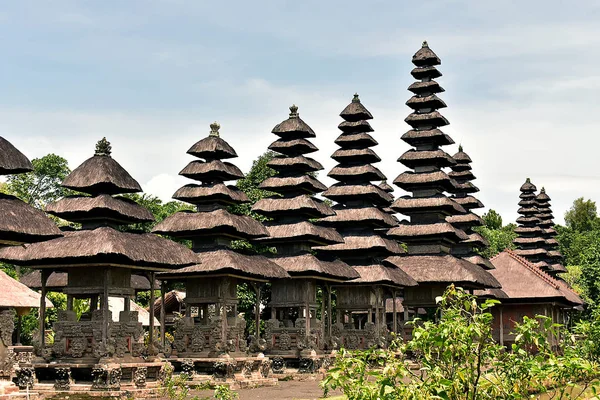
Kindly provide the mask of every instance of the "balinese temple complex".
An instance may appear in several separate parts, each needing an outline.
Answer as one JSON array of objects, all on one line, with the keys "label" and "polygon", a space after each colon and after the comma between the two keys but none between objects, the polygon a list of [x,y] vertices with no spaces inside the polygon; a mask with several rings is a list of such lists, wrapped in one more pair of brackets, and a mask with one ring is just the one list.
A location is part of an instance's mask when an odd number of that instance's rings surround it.
[{"label": "balinese temple complex", "polygon": [[[191,379],[211,379],[236,385],[277,383],[272,374],[312,373],[326,366],[338,349],[386,348],[394,334],[408,339],[412,330],[405,322],[414,316],[436,319],[436,300],[451,283],[483,297],[494,297],[502,303],[493,309],[495,340],[510,345],[514,323],[526,315],[546,314],[555,322],[568,322],[572,311],[583,306],[581,299],[557,274],[565,271],[558,247],[549,196],[527,180],[521,189],[514,251],[506,250],[490,260],[480,255],[489,243],[476,230],[484,221],[473,211],[481,207],[470,158],[461,146],[452,157],[443,149],[455,142],[440,129],[450,123],[439,111],[447,106],[440,96],[440,59],[425,42],[412,58],[414,82],[408,88],[412,95],[406,104],[412,111],[404,121],[411,127],[401,138],[411,147],[397,159],[405,169],[393,182],[403,192],[396,199],[384,173],[374,165],[382,161],[374,149],[377,144],[370,114],[357,94],[342,111],[333,159],[338,162],[327,175],[335,181],[328,189],[316,176],[324,167],[309,154],[317,152],[315,131],[301,119],[296,105],[290,107],[289,117],[271,129],[276,138],[268,148],[276,154],[266,165],[276,172],[258,186],[269,194],[250,207],[263,221],[237,213],[250,198],[232,183],[245,176],[230,160],[239,155],[221,136],[219,123],[210,124],[210,132],[186,152],[195,158],[179,174],[196,182],[179,188],[172,198],[192,205],[194,209],[175,213],[154,226],[152,233],[138,233],[131,225],[155,221],[151,213],[130,198],[143,188],[112,156],[111,146],[105,138],[97,143],[95,154],[69,174],[61,185],[74,194],[47,205],[45,212],[70,223],[61,230],[41,211],[12,196],[0,193],[0,261],[33,269],[18,283],[0,272],[0,379],[14,379],[21,389],[40,392],[125,391],[136,396],[156,391],[168,363]],[[13,332],[20,316],[35,306],[39,307],[39,329],[31,347],[13,345]],[[32,171],[32,163],[0,136],[0,176]],[[150,310],[159,318],[160,331],[150,314],[146,333],[131,300],[142,291],[149,291]],[[46,296],[50,290],[66,295],[66,309],[59,309],[54,324],[47,323]],[[242,285],[255,293],[242,303]],[[112,313],[110,303],[122,303],[123,311]]]},{"label": "balinese temple complex", "polygon": [[[250,201],[237,187],[223,183],[241,178],[243,174],[235,165],[225,160],[237,157],[237,153],[219,134],[220,125],[214,122],[209,135],[196,143],[188,150],[188,154],[201,159],[191,161],[179,174],[202,183],[188,184],[177,190],[173,198],[193,204],[197,211],[181,211],[167,218],[156,226],[153,232],[191,241],[193,250],[197,253],[201,263],[173,271],[158,274],[161,280],[185,283],[185,316],[174,322],[173,357],[190,361],[200,368],[204,364],[213,363],[215,358],[226,356],[239,357],[248,353],[256,355],[266,349],[266,343],[256,332],[260,330],[260,284],[290,277],[282,267],[262,255],[244,254],[231,248],[231,242],[235,240],[245,240],[249,241],[268,236],[268,231],[262,224],[249,216],[233,214],[226,208]],[[255,335],[249,347],[245,337],[246,322],[238,312],[237,286],[245,281],[256,289],[257,301],[255,308]],[[164,325],[166,311],[162,301],[161,319]]]},{"label": "balinese temple complex", "polygon": [[[67,309],[58,312],[58,319],[52,327],[53,343],[48,343],[46,334],[41,334],[36,345],[36,356],[29,365],[21,367],[22,381],[20,386],[26,388],[34,385],[33,370],[39,382],[44,380],[54,382],[54,388],[68,391],[73,379],[91,382],[92,388],[101,390],[145,387],[147,381],[157,385],[159,372],[163,364],[159,359],[159,350],[152,333],[149,337],[148,344],[144,343],[144,330],[136,312],[129,309],[129,299],[136,293],[130,282],[133,274],[146,275],[151,285],[151,303],[153,299],[156,272],[193,265],[199,262],[197,256],[185,246],[152,234],[130,233],[118,229],[124,225],[154,219],[149,211],[131,200],[114,195],[141,192],[141,187],[111,155],[111,145],[103,138],[96,146],[95,154],[70,173],[62,183],[63,187],[82,193],[62,199],[48,206],[48,211],[56,216],[81,225],[80,229],[63,232],[61,237],[20,247],[5,248],[1,257],[4,261],[41,270],[41,288],[42,300],[46,295],[46,283],[52,272],[58,271],[67,273],[67,286],[62,290],[67,296]],[[108,299],[112,296],[125,298],[125,310],[120,313],[118,322],[112,322]],[[73,308],[74,299],[83,299],[89,302],[89,312],[79,318]],[[45,332],[45,301],[40,302],[40,332]],[[153,318],[150,318],[150,331],[153,332]]]},{"label": "balinese temple complex", "polygon": [[[389,337],[385,317],[385,301],[389,298],[396,298],[403,287],[416,286],[416,281],[395,265],[381,263],[389,256],[402,254],[403,250],[398,242],[386,237],[387,229],[397,225],[397,220],[385,210],[391,203],[393,199],[389,193],[372,182],[386,179],[383,173],[373,164],[382,161],[372,148],[378,144],[370,134],[373,130],[368,121],[373,118],[356,94],[351,102],[339,115],[345,120],[338,126],[342,133],[335,141],[341,147],[333,153],[332,158],[339,163],[330,171],[329,176],[338,182],[324,192],[323,196],[338,203],[333,207],[335,215],[321,219],[317,224],[337,229],[343,238],[343,243],[316,248],[318,253],[333,258],[337,257],[353,267],[361,277],[336,285],[337,315],[336,323],[332,325],[331,340],[336,342],[334,348],[343,347],[348,349],[367,348],[377,345],[385,348]],[[397,331],[397,323],[395,319],[392,330]]]},{"label": "balinese temple complex", "polygon": [[482,267],[460,257],[467,254],[454,255],[452,250],[460,242],[469,240],[469,235],[446,220],[450,217],[468,215],[467,210],[453,199],[447,196],[445,192],[456,193],[461,186],[442,169],[454,166],[458,162],[440,148],[454,143],[450,137],[439,129],[450,122],[437,110],[447,106],[436,94],[444,91],[436,80],[442,75],[436,67],[442,63],[425,41],[420,49],[412,58],[415,67],[410,74],[418,80],[408,87],[413,94],[406,104],[414,111],[404,120],[413,128],[402,136],[403,140],[413,147],[402,155],[398,161],[410,169],[395,178],[394,184],[412,194],[399,197],[391,207],[396,211],[410,217],[410,221],[401,221],[400,225],[389,230],[389,235],[406,244],[407,254],[389,257],[386,262],[399,267],[418,282],[418,286],[405,288],[404,303],[405,312],[410,307],[435,307],[435,297],[440,296],[451,282],[468,289],[496,288],[500,286],[496,279]]}]

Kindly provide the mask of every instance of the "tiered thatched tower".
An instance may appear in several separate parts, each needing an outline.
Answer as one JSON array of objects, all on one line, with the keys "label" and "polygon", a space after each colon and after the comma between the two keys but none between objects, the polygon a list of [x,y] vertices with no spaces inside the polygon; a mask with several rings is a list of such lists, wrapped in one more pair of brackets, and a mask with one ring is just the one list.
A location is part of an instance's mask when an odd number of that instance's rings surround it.
[{"label": "tiered thatched tower", "polygon": [[520,214],[516,221],[518,225],[514,232],[518,235],[513,242],[517,248],[514,252],[518,255],[524,257],[530,262],[546,271],[551,268],[546,261],[548,255],[546,250],[544,249],[545,243],[544,233],[541,227],[539,226],[540,220],[537,216],[538,212],[535,193],[537,189],[528,177],[526,181],[521,187],[520,192],[521,190],[518,213]]},{"label": "tiered thatched tower", "polygon": [[[45,302],[45,298],[10,277],[0,270],[0,393],[7,394],[11,391],[19,390],[11,383],[14,361],[10,358],[15,356],[11,348],[13,333],[15,326],[15,310],[18,316],[16,337],[19,342],[20,334],[21,317],[34,308]],[[10,246],[41,241],[58,237],[62,235],[56,225],[42,212],[13,196],[0,193],[0,248]],[[30,161],[8,141],[0,136],[0,175],[19,174],[32,171],[33,167]]]},{"label": "tiered thatched tower", "polygon": [[417,306],[421,307],[434,306],[436,296],[440,296],[448,284],[454,283],[470,289],[499,286],[496,280],[481,267],[450,254],[451,249],[459,242],[468,239],[467,234],[446,221],[449,216],[466,214],[466,210],[458,203],[446,196],[445,192],[455,192],[455,183],[442,169],[454,165],[455,160],[440,148],[455,142],[438,128],[448,125],[448,121],[437,110],[447,106],[436,94],[444,91],[434,79],[442,76],[437,67],[442,62],[424,41],[422,48],[413,57],[412,61],[416,67],[410,73],[418,80],[408,88],[414,95],[406,104],[414,110],[405,120],[413,128],[403,135],[402,139],[414,148],[402,155],[400,161],[411,170],[399,175],[394,182],[398,187],[413,194],[398,198],[392,206],[393,209],[410,217],[410,223],[402,223],[397,227],[390,229],[388,234],[407,244],[408,252],[407,256],[392,256],[387,260],[405,271],[420,284],[416,288],[406,288],[404,302],[405,306]]},{"label": "tiered thatched tower", "polygon": [[270,306],[272,317],[267,323],[267,335],[268,349],[271,354],[297,355],[298,350],[319,350],[324,348],[324,326],[317,316],[317,284],[327,282],[340,282],[356,278],[358,274],[343,261],[326,261],[311,252],[312,247],[343,243],[342,237],[333,229],[314,225],[310,220],[335,215],[333,209],[312,196],[327,189],[313,174],[322,169],[321,164],[305,155],[317,149],[307,140],[316,136],[314,132],[299,116],[297,106],[291,106],[289,118],[276,126],[272,132],[279,137],[269,148],[281,154],[268,163],[278,174],[264,181],[259,187],[277,194],[262,200],[253,205],[253,211],[273,219],[265,224],[271,237],[260,240],[266,244],[275,246],[278,254],[271,259],[291,274],[292,278],[273,282]]},{"label": "tiered thatched tower", "polygon": [[459,151],[451,157],[457,162],[451,166],[452,171],[448,174],[456,183],[452,198],[457,203],[465,209],[466,213],[448,217],[447,221],[457,228],[464,231],[468,235],[468,239],[461,241],[454,246],[452,250],[453,254],[465,259],[486,269],[492,269],[494,268],[490,261],[477,253],[476,250],[482,250],[489,246],[487,240],[478,233],[473,231],[473,227],[479,226],[483,225],[483,220],[471,210],[478,208],[482,208],[483,204],[471,194],[478,192],[479,190],[472,182],[475,178],[472,172],[471,159],[463,150],[462,146],[459,146]]},{"label": "tiered thatched tower", "polygon": [[397,266],[381,264],[385,258],[402,253],[399,243],[385,237],[387,230],[397,224],[397,220],[383,210],[391,204],[391,196],[372,182],[386,178],[374,165],[381,160],[372,149],[378,143],[368,134],[373,131],[368,121],[373,117],[360,101],[356,94],[352,101],[339,115],[345,120],[338,126],[342,133],[336,141],[340,146],[331,157],[339,163],[328,175],[339,182],[323,193],[323,196],[337,202],[333,209],[337,214],[321,219],[319,225],[335,228],[343,237],[344,243],[317,248],[318,253],[331,257],[338,257],[356,270],[361,277],[337,287],[337,320],[332,333],[332,340],[337,340],[339,345],[346,348],[367,348],[375,345],[386,346],[385,298],[395,297],[398,290],[406,286],[413,286],[417,283]]},{"label": "tiered thatched tower", "polygon": [[536,197],[535,202],[537,210],[536,216],[539,220],[538,225],[542,230],[542,237],[546,240],[541,246],[548,252],[545,260],[549,267],[549,273],[554,276],[558,273],[566,272],[566,269],[563,264],[563,257],[559,250],[559,244],[555,237],[557,233],[554,229],[553,215],[551,209],[550,202],[550,198],[546,193],[545,188],[542,188],[540,192]]},{"label": "tiered thatched tower", "polygon": [[[68,275],[68,284],[64,291],[67,295],[67,310],[59,312],[58,320],[54,325],[54,344],[46,348],[45,335],[41,338],[39,353],[52,362],[70,363],[72,368],[84,368],[79,374],[89,374],[89,365],[99,361],[117,363],[108,368],[101,365],[93,369],[94,389],[119,388],[122,368],[136,369],[147,355],[146,365],[157,352],[151,334],[148,347],[144,343],[142,324],[137,319],[137,312],[128,310],[129,298],[135,294],[131,284],[131,274],[146,274],[153,286],[155,271],[164,271],[197,263],[197,256],[184,246],[151,234],[126,233],[117,228],[121,225],[154,219],[148,211],[134,202],[114,195],[121,193],[133,193],[141,191],[139,184],[111,157],[111,145],[104,139],[97,143],[95,155],[74,170],[63,182],[63,186],[88,195],[68,197],[48,206],[48,212],[73,222],[81,223],[81,229],[65,233],[63,237],[32,244],[26,247],[4,249],[0,258],[6,261],[42,270],[42,297],[46,294],[46,281],[52,271],[65,271]],[[113,322],[108,305],[109,296],[124,297],[126,310],[120,313],[118,322]],[[74,298],[90,300],[90,312],[79,320],[73,308]],[[40,322],[43,329],[45,307],[41,307]],[[160,368],[160,363],[147,367]],[[153,330],[153,318],[149,327]]]},{"label": "tiered thatched tower", "polygon": [[[160,279],[164,280],[186,282],[186,315],[175,324],[174,354],[180,357],[193,358],[214,357],[226,353],[239,356],[247,350],[244,319],[238,316],[237,307],[238,303],[237,284],[245,281],[255,284],[273,279],[290,277],[283,269],[265,257],[258,255],[246,255],[230,248],[232,240],[251,240],[268,236],[267,230],[261,223],[247,216],[233,214],[226,209],[230,206],[248,202],[247,196],[237,188],[224,182],[241,178],[243,174],[236,166],[224,160],[238,157],[236,152],[219,134],[220,125],[215,122],[211,126],[210,134],[192,146],[187,153],[203,160],[192,160],[179,174],[202,183],[189,184],[177,190],[173,197],[194,205],[197,212],[181,211],[167,218],[156,226],[153,232],[191,241],[193,250],[198,253],[200,264],[161,274]],[[259,346],[257,339],[251,350],[257,351]],[[256,325],[260,326],[259,311],[256,316]],[[257,302],[260,301],[258,286],[254,285],[257,293]]]}]

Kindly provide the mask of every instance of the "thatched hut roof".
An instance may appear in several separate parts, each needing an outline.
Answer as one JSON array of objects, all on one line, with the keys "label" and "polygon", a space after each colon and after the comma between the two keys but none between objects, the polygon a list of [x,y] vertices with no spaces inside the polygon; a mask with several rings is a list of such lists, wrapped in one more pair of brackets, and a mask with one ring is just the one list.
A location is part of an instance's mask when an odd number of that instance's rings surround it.
[{"label": "thatched hut roof", "polygon": [[428,95],[420,96],[416,95],[410,98],[405,104],[414,110],[438,108],[443,108],[448,107],[444,101],[434,94],[430,94],[432,95]]},{"label": "thatched hut roof", "polygon": [[346,121],[353,122],[353,121],[368,120],[373,119],[372,115],[360,101],[358,94],[355,94],[351,103],[346,106],[339,115]]},{"label": "thatched hut roof", "polygon": [[304,191],[310,194],[313,194],[325,191],[328,188],[315,178],[309,175],[301,175],[303,176],[291,177],[282,177],[276,176],[268,178],[259,185],[259,188],[278,193],[292,190],[293,192]]},{"label": "thatched hut roof", "polygon": [[340,227],[344,226],[348,227],[365,226],[370,226],[373,228],[388,228],[396,225],[397,221],[389,214],[378,208],[374,207],[348,208],[344,208],[341,206],[334,207],[335,215],[324,218],[318,221],[318,225],[333,227]]},{"label": "thatched hut roof", "polygon": [[519,256],[514,252],[510,250],[505,250],[490,260],[495,266],[494,270],[488,271],[501,283],[503,292],[507,294],[508,298],[502,302],[514,302],[523,303],[524,301],[537,302],[557,302],[569,307],[583,305],[582,299],[562,282],[553,278],[524,258]]},{"label": "thatched hut roof", "polygon": [[377,168],[369,164],[351,166],[353,165],[348,165],[337,164],[328,174],[328,176],[339,181],[347,182],[348,181],[373,181],[386,179],[385,175]]},{"label": "thatched hut roof", "polygon": [[320,218],[335,215],[335,212],[326,204],[322,200],[306,195],[303,195],[291,198],[264,198],[255,203],[252,210],[266,216],[283,215],[287,215],[291,212],[299,213],[308,218]]},{"label": "thatched hut roof", "polygon": [[[51,291],[57,291],[61,292],[67,286],[68,280],[68,276],[66,272],[53,271],[49,276],[46,283],[46,288]],[[42,286],[41,283],[41,270],[34,270],[20,277],[20,282],[32,289],[36,290],[40,290]],[[142,275],[132,274],[131,277],[131,288],[137,291],[145,291],[150,290],[150,283],[147,277]],[[155,288],[158,289],[161,287],[160,283],[157,279],[155,282]]]},{"label": "thatched hut roof", "polygon": [[429,47],[427,41],[422,42],[422,48],[415,53],[412,58],[413,64],[419,67],[427,67],[441,64],[441,60]]},{"label": "thatched hut roof", "polygon": [[433,212],[444,212],[450,215],[461,212],[466,212],[462,206],[448,197],[441,195],[437,195],[433,197],[425,197],[419,198],[407,196],[400,197],[392,204],[391,208],[400,213],[410,215],[413,213],[421,213],[426,211]]},{"label": "thatched hut roof", "polygon": [[0,260],[19,265],[39,267],[51,266],[68,268],[73,267],[85,268],[91,265],[110,265],[125,266],[133,268],[140,267],[151,269],[167,269],[190,265],[197,263],[197,256],[188,248],[172,241],[152,234],[137,234],[118,231],[109,227],[101,227],[91,230],[66,232],[63,237],[19,247],[8,247],[0,250]]},{"label": "thatched hut roof", "polygon": [[[0,270],[0,308],[38,308],[40,305],[41,295],[20,282],[10,277],[4,272]],[[53,307],[51,301],[45,298],[46,307]]]},{"label": "thatched hut roof", "polygon": [[354,133],[350,134],[342,133],[334,142],[341,147],[345,148],[352,147],[373,147],[379,144],[372,136],[367,133],[362,132],[360,133]]},{"label": "thatched hut roof", "polygon": [[419,172],[407,171],[402,173],[394,180],[394,184],[407,191],[413,191],[422,188],[439,188],[442,190],[451,192],[455,190],[455,182],[449,178],[447,174],[443,171],[439,170],[440,171],[417,173]]},{"label": "thatched hut roof", "polygon": [[159,274],[160,279],[181,279],[186,276],[192,276],[197,277],[202,276],[231,275],[246,278],[258,278],[277,279],[290,277],[287,272],[272,260],[260,255],[244,255],[228,249],[218,249],[214,250],[198,253],[198,258],[201,264],[198,264]]},{"label": "thatched hut roof", "polygon": [[311,254],[303,254],[292,256],[281,256],[271,259],[288,272],[292,277],[309,276],[318,276],[336,280],[344,281],[354,279],[360,276],[354,269],[343,262],[338,260],[334,261],[323,261]]},{"label": "thatched hut roof", "polygon": [[362,198],[375,204],[385,206],[390,204],[393,200],[393,196],[374,184],[353,184],[351,185],[338,183],[329,187],[322,195],[330,200],[343,203],[348,200],[352,200],[358,198]]},{"label": "thatched hut roof", "polygon": [[388,263],[387,265],[376,264],[361,266],[354,266],[354,268],[360,276],[360,277],[347,283],[349,284],[380,284],[397,286],[402,287],[409,287],[417,285],[417,281],[401,269],[394,266]]},{"label": "thatched hut roof", "polygon": [[383,263],[388,263],[401,269],[416,280],[420,285],[427,284],[448,284],[453,283],[457,285],[472,288],[501,288],[500,284],[491,274],[480,267],[465,260],[449,255],[411,255],[409,256],[393,256],[386,259]]},{"label": "thatched hut roof", "polygon": [[426,66],[418,66],[414,68],[411,72],[411,74],[414,78],[418,80],[426,78],[433,79],[437,78],[442,76],[441,72],[434,66],[428,65]]},{"label": "thatched hut roof", "polygon": [[236,158],[237,154],[233,148],[224,140],[218,136],[218,131],[219,125],[215,123],[211,125],[211,135],[202,139],[194,144],[187,152],[189,154],[202,159],[208,160],[223,159]]},{"label": "thatched hut roof", "polygon": [[54,222],[50,219],[41,211],[13,196],[0,193],[0,244],[16,244],[37,242],[54,238],[61,236],[62,234]]},{"label": "thatched hut roof", "polygon": [[237,204],[246,203],[250,201],[246,194],[235,186],[218,182],[216,183],[199,185],[197,184],[188,184],[180,188],[174,193],[173,198],[177,200],[183,201],[194,205],[211,203],[226,204]]},{"label": "thatched hut roof", "polygon": [[466,257],[460,257],[473,264],[475,264],[481,266],[482,268],[489,269],[494,269],[494,267],[492,263],[486,258],[478,254],[474,254]]},{"label": "thatched hut roof", "polygon": [[415,82],[411,84],[408,88],[408,90],[418,95],[432,93],[440,93],[445,91],[439,84],[439,83],[434,80],[428,80],[430,81]]},{"label": "thatched hut roof", "polygon": [[202,212],[180,211],[170,216],[155,226],[152,231],[154,233],[167,235],[175,237],[192,237],[206,235],[224,235],[242,239],[248,239],[264,237],[268,235],[267,231],[261,223],[248,216],[233,214],[224,209],[216,209],[218,210]]},{"label": "thatched hut roof", "polygon": [[33,170],[33,166],[27,157],[17,149],[8,141],[0,135],[0,175],[17,174],[29,172]]},{"label": "thatched hut roof", "polygon": [[317,226],[307,221],[301,221],[301,222],[266,226],[269,236],[258,240],[265,243],[282,243],[307,242],[317,246],[339,243],[343,243],[343,238],[333,229]]},{"label": "thatched hut roof", "polygon": [[344,162],[371,163],[380,162],[381,158],[370,148],[362,148],[360,149],[339,149],[334,152],[331,156],[331,158],[341,163]]},{"label": "thatched hut roof", "polygon": [[293,169],[299,172],[314,172],[322,170],[323,166],[318,162],[310,157],[306,157],[302,155],[300,155],[293,157],[287,156],[283,156],[275,157],[267,163],[267,166],[277,171],[284,171],[288,170]]},{"label": "thatched hut roof", "polygon": [[344,121],[339,124],[338,127],[344,134],[365,133],[369,132],[373,132],[375,130],[371,126],[368,121],[364,120],[357,121]]},{"label": "thatched hut roof", "polygon": [[307,154],[312,153],[318,151],[317,147],[309,141],[305,139],[292,139],[290,140],[278,139],[269,146],[268,149],[273,151],[290,156],[295,156],[303,154]]},{"label": "thatched hut roof", "polygon": [[355,254],[357,253],[370,254],[374,252],[388,255],[401,254],[405,252],[397,241],[384,238],[376,234],[361,236],[356,236],[348,234],[344,236],[344,242],[327,246],[313,248],[320,253],[330,253],[343,258],[345,254]]},{"label": "thatched hut roof", "polygon": [[473,213],[468,213],[466,214],[455,215],[447,217],[446,221],[457,226],[466,227],[480,226],[484,225],[484,221],[477,215]]},{"label": "thatched hut roof", "polygon": [[456,228],[449,223],[445,222],[439,222],[441,223],[423,224],[414,225],[406,224],[401,224],[396,227],[391,228],[388,232],[388,236],[397,238],[398,240],[405,241],[427,240],[434,237],[445,238],[456,241],[466,240],[468,237],[463,231]]},{"label": "thatched hut roof", "polygon": [[432,143],[439,146],[454,144],[454,142],[451,137],[440,130],[436,128],[435,129],[421,130],[410,130],[403,135],[401,139],[410,145],[415,147],[426,143]]},{"label": "thatched hut roof", "polygon": [[422,150],[408,149],[397,161],[410,168],[415,168],[421,166],[427,166],[434,165],[440,168],[451,166],[455,164],[455,163],[452,157],[441,149],[435,150]]},{"label": "thatched hut roof", "polygon": [[213,182],[218,181],[220,182],[239,179],[244,177],[243,173],[233,164],[228,162],[224,162],[220,160],[212,160],[208,161],[194,160],[189,163],[185,168],[180,171],[179,175],[195,180],[207,182]]},{"label": "thatched hut roof", "polygon": [[290,139],[312,138],[317,136],[312,129],[299,117],[298,111],[298,107],[293,104],[290,108],[289,118],[274,127],[271,132],[282,138]]},{"label": "thatched hut roof", "polygon": [[114,197],[104,194],[91,197],[83,196],[76,196],[66,197],[48,205],[45,212],[66,220],[76,222],[94,220],[115,221],[124,224],[154,221],[154,216],[145,208],[134,201],[123,197]]},{"label": "thatched hut roof", "polygon": [[97,144],[96,154],[85,161],[68,175],[62,183],[63,187],[77,191],[87,193],[92,195],[101,194],[113,194],[141,192],[142,190],[138,182],[116,161],[110,155],[110,144],[104,139]]}]

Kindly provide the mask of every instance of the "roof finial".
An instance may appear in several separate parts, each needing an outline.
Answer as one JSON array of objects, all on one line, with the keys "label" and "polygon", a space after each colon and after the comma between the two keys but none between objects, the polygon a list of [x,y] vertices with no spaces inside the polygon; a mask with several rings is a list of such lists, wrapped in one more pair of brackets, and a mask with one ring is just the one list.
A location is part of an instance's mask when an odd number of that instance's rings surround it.
[{"label": "roof finial", "polygon": [[459,144],[459,149],[458,147],[459,152],[463,152],[463,149],[462,144]]},{"label": "roof finial", "polygon": [[541,189],[541,193],[545,193],[545,189],[543,186]]},{"label": "roof finial", "polygon": [[299,117],[298,110],[298,105],[297,107],[294,103],[293,105],[289,107],[290,112],[289,117],[292,118],[297,118]]},{"label": "roof finial", "polygon": [[426,40],[422,42],[422,47],[424,48],[428,48],[429,46],[428,47],[428,43]]},{"label": "roof finial", "polygon": [[220,136],[219,132],[220,126],[220,124],[216,121],[211,124],[210,125],[211,130],[209,134],[209,136],[218,137]]},{"label": "roof finial", "polygon": [[360,103],[360,101],[358,93],[355,93],[352,100],[353,103]]},{"label": "roof finial", "polygon": [[530,178],[526,178],[526,183],[531,183],[531,182]]},{"label": "roof finial", "polygon": [[102,137],[104,138],[97,142],[95,150],[95,156],[106,156],[110,157],[111,155],[111,150],[112,148],[110,144],[105,137]]}]

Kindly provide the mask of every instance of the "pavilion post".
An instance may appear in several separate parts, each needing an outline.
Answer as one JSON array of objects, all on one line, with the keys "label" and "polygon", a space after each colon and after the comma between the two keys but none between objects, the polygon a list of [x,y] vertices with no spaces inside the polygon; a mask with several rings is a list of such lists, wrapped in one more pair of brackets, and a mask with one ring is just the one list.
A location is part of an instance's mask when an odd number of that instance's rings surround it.
[{"label": "pavilion post", "polygon": [[45,331],[46,307],[46,296],[47,292],[46,285],[50,273],[51,272],[45,269],[42,269],[41,274],[41,296],[40,300],[39,321],[40,340],[40,344],[42,351],[45,347],[46,342]]},{"label": "pavilion post", "polygon": [[503,317],[503,310],[502,306],[499,306],[499,333],[500,339],[499,337],[499,342],[501,346],[504,346],[504,336]]},{"label": "pavilion post", "polygon": [[332,332],[332,289],[330,285],[326,285],[328,297],[327,308],[327,325],[328,335],[331,336]]},{"label": "pavilion post", "polygon": [[261,300],[260,291],[260,287],[257,283],[252,283],[252,287],[254,288],[256,296],[255,307],[255,334],[257,341],[260,337],[260,304]]},{"label": "pavilion post", "polygon": [[398,331],[397,326],[397,318],[396,299],[397,293],[394,289],[392,292],[392,302],[393,322],[393,332],[397,334]]},{"label": "pavilion post", "polygon": [[[161,283],[161,291],[160,314],[160,324],[161,324],[160,328],[161,342],[164,349],[165,343],[166,328],[165,325],[165,316],[166,312],[165,308],[166,286],[166,281],[162,280]],[[151,304],[152,316],[154,316],[154,304]]]},{"label": "pavilion post", "polygon": [[103,348],[105,349],[107,348],[108,336],[109,314],[109,291],[108,285],[110,277],[110,269],[106,268],[104,272],[103,292],[102,301],[102,307],[101,305],[103,319],[102,332],[102,340]]},{"label": "pavilion post", "polygon": [[[149,316],[150,320],[149,321],[149,354],[154,356],[154,314],[152,311]],[[155,299],[155,272],[150,272],[148,275],[150,282],[150,301],[151,309],[153,310]]]}]

